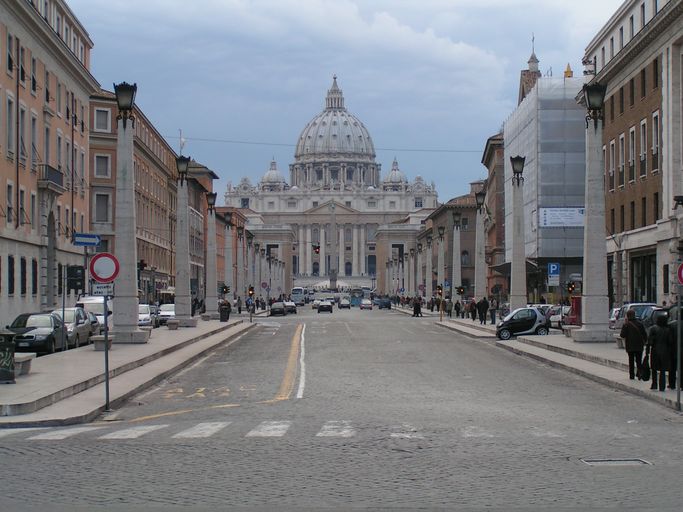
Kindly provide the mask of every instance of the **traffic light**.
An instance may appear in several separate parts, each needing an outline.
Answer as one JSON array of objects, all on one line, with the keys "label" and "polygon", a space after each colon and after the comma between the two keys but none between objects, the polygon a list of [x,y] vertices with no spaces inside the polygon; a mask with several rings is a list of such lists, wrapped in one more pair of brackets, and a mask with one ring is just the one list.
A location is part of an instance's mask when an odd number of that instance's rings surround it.
[{"label": "traffic light", "polygon": [[146,260],[142,259],[138,261],[138,269],[139,271],[143,271],[147,266]]},{"label": "traffic light", "polygon": [[443,289],[441,285],[437,285],[437,294],[440,296],[442,296],[443,292]]},{"label": "traffic light", "polygon": [[254,293],[254,287],[249,285],[248,292],[249,297],[253,297]]},{"label": "traffic light", "polygon": [[567,289],[568,293],[573,293],[575,290],[576,286],[574,282],[572,281],[568,281],[567,284]]},{"label": "traffic light", "polygon": [[315,254],[320,254],[320,245],[318,244],[313,244],[313,247]]},{"label": "traffic light", "polygon": [[465,288],[461,286],[457,288],[457,291],[458,295],[463,295],[465,291],[464,289]]},{"label": "traffic light", "polygon": [[229,294],[230,292],[230,287],[226,285],[223,285],[221,289],[222,294],[225,295]]}]

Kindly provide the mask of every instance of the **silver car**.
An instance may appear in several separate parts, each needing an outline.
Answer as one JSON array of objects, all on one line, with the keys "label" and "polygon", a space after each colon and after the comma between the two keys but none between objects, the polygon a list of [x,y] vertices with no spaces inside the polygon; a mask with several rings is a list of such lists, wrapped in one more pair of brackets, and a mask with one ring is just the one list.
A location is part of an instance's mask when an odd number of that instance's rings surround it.
[{"label": "silver car", "polygon": [[86,345],[89,343],[92,327],[89,319],[84,309],[80,307],[70,307],[72,308],[56,309],[52,311],[61,319],[63,313],[63,320],[68,342],[68,346],[73,346],[77,348],[82,345]]}]

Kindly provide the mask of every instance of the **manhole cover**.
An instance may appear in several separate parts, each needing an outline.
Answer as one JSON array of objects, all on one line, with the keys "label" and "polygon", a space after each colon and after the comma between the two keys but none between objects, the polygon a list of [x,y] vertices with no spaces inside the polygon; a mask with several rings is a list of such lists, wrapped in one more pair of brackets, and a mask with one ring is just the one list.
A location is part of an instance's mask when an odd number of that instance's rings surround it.
[{"label": "manhole cover", "polygon": [[593,466],[631,466],[652,465],[652,463],[639,458],[609,459],[600,459],[582,458],[581,461],[588,465]]}]

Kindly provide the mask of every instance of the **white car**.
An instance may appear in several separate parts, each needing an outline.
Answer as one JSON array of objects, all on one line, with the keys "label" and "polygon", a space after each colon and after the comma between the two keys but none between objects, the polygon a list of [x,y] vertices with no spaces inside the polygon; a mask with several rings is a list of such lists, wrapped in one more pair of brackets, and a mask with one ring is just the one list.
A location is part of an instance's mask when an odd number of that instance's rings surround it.
[{"label": "white car", "polygon": [[362,299],[359,309],[361,310],[366,309],[372,310],[374,308],[370,299]]},{"label": "white car", "polygon": [[153,327],[154,322],[149,304],[139,304],[138,309],[138,326]]},{"label": "white car", "polygon": [[175,319],[175,304],[162,304],[159,308],[159,325],[165,325],[169,319]]},{"label": "white car", "polygon": [[561,308],[551,314],[549,318],[551,326],[551,328],[562,329],[562,325],[564,317],[569,314],[571,307],[569,306],[561,306]]},{"label": "white car", "polygon": [[291,301],[284,301],[284,306],[287,313],[292,313],[297,314],[297,306],[295,302]]},{"label": "white car", "polygon": [[321,300],[317,299],[315,299],[312,304],[312,309],[318,309],[319,306],[321,302]]}]

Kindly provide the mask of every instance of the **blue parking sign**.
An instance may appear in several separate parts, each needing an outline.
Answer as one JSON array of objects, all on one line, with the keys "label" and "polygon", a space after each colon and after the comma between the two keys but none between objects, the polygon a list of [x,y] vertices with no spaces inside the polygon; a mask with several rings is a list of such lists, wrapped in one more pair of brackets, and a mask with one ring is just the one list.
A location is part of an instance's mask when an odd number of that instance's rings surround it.
[{"label": "blue parking sign", "polygon": [[558,263],[548,263],[548,276],[559,276],[560,274],[560,264]]}]

